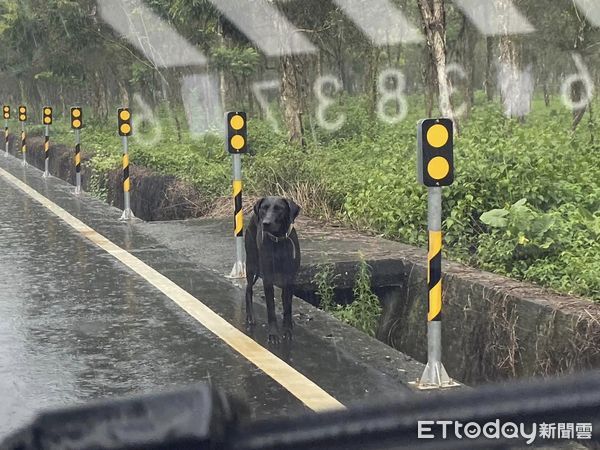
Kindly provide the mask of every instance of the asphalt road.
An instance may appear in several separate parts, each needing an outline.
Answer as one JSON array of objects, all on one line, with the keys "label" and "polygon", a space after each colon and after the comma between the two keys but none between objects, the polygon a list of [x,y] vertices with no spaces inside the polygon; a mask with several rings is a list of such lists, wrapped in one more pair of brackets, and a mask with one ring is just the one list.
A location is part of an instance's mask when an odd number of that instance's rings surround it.
[{"label": "asphalt road", "polygon": [[[74,197],[71,186],[57,179],[43,180],[37,168],[22,168],[16,158],[0,156],[0,396],[0,438],[26,423],[39,409],[208,381],[246,401],[254,418],[275,417],[308,410],[317,395],[347,404],[363,400],[408,395],[402,377],[370,366],[367,359],[382,361],[402,372],[399,361],[405,361],[414,371],[422,370],[403,355],[339,323],[333,323],[319,311],[297,313],[295,341],[268,349],[264,327],[258,326],[253,333],[243,335],[242,289],[144,234],[143,227],[117,221],[118,211],[88,196]],[[216,322],[191,313],[177,302],[181,296],[173,286],[216,313]],[[57,209],[93,228],[82,230],[57,215]],[[94,242],[105,235],[118,250],[111,252]],[[257,320],[266,323],[264,308],[257,294]],[[35,195],[25,193],[10,177],[31,186]],[[144,273],[155,270],[166,279],[159,283]],[[119,255],[139,259],[139,264],[124,264]],[[45,204],[34,198],[42,194]],[[274,369],[269,358],[276,356]]]}]

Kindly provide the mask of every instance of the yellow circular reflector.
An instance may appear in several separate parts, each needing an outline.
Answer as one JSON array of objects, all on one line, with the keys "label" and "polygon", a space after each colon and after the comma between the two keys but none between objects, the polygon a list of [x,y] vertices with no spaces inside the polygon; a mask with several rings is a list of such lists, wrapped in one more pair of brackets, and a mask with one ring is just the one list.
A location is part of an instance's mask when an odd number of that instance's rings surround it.
[{"label": "yellow circular reflector", "polygon": [[235,150],[239,150],[243,148],[245,144],[245,140],[242,136],[238,135],[236,135],[231,138],[231,145]]},{"label": "yellow circular reflector", "polygon": [[122,111],[121,111],[119,116],[121,120],[125,121],[129,120],[131,115],[129,111],[125,110],[124,110]]},{"label": "yellow circular reflector", "polygon": [[19,117],[19,118],[21,121],[25,121],[26,120],[26,116],[23,114],[22,113]]},{"label": "yellow circular reflector", "polygon": [[53,111],[49,108],[45,108],[44,110],[44,114],[46,115],[50,115],[52,112]]},{"label": "yellow circular reflector", "polygon": [[438,148],[444,145],[448,142],[449,137],[448,130],[443,125],[439,124],[434,124],[427,132],[427,141],[432,147]]},{"label": "yellow circular reflector", "polygon": [[122,124],[120,128],[121,132],[121,133],[125,134],[129,134],[131,130],[131,126],[128,124]]},{"label": "yellow circular reflector", "polygon": [[73,109],[75,110],[72,110],[72,117],[77,118],[81,116],[81,110],[77,109]]},{"label": "yellow circular reflector", "polygon": [[49,124],[51,121],[50,117],[44,117],[44,122],[45,124]]},{"label": "yellow circular reflector", "polygon": [[243,127],[245,122],[243,117],[239,115],[235,115],[231,117],[230,122],[231,127],[235,130],[239,130]]},{"label": "yellow circular reflector", "polygon": [[434,158],[428,163],[427,170],[430,177],[436,180],[440,180],[446,177],[450,171],[450,167],[448,161],[444,158],[439,156]]},{"label": "yellow circular reflector", "polygon": [[19,110],[20,113],[23,114],[26,112],[26,108],[24,107],[20,107]]},{"label": "yellow circular reflector", "polygon": [[81,121],[79,120],[73,120],[72,124],[73,128],[79,128],[81,125]]},{"label": "yellow circular reflector", "polygon": [[4,108],[4,112],[8,113],[9,111],[10,113],[10,107],[6,106]]}]

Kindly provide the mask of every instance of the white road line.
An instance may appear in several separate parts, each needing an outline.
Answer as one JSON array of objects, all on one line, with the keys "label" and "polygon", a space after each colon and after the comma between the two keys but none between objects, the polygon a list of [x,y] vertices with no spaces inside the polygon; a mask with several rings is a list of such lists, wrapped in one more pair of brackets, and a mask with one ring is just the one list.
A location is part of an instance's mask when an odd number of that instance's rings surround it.
[{"label": "white road line", "polygon": [[321,411],[345,408],[342,404],[316,384],[240,331],[200,301],[163,275],[111,241],[6,171],[0,168],[0,176],[38,202],[92,242],[131,269],[171,299],[185,311],[236,351],[282,386],[309,408],[315,411]]}]

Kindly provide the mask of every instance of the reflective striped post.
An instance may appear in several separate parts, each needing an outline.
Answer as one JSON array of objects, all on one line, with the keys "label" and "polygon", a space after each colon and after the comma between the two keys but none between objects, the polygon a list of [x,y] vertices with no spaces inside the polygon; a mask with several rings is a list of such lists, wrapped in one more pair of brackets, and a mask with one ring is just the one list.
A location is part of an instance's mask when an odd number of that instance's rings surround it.
[{"label": "reflective striped post", "polygon": [[10,106],[8,105],[3,105],[3,116],[5,120],[5,157],[8,157],[9,153],[9,128],[10,110]]},{"label": "reflective striped post", "polygon": [[45,128],[44,151],[44,170],[43,177],[47,179],[50,175],[49,170],[49,136],[50,126],[52,123],[52,108],[47,106],[43,107],[43,123]]},{"label": "reflective striped post", "polygon": [[417,384],[418,389],[430,389],[452,387],[460,385],[449,377],[442,362],[442,203],[442,186],[452,185],[454,177],[453,156],[453,122],[448,119],[426,119],[419,122],[417,137],[418,148],[417,167],[419,182],[428,187],[428,242],[427,277],[428,305],[427,322],[427,339],[428,357],[426,366],[422,375]]},{"label": "reflective striped post", "polygon": [[236,243],[236,261],[230,275],[231,278],[241,278],[245,277],[245,267],[243,259],[244,255],[243,229],[244,221],[243,217],[242,188],[242,178],[241,155],[236,153],[233,157],[233,176],[234,174],[233,185],[234,213],[234,232]]},{"label": "reflective striped post", "polygon": [[28,165],[26,158],[26,138],[25,123],[21,121],[21,141],[22,159],[23,157],[22,166],[25,166],[24,167]]},{"label": "reflective striped post", "polygon": [[5,120],[5,157],[8,157],[9,153],[9,131],[8,120]]},{"label": "reflective striped post", "polygon": [[27,110],[25,106],[21,105],[18,110],[19,121],[21,122],[21,148],[23,161],[22,162],[22,166],[24,167],[28,165],[26,158],[26,138],[25,123],[27,119]]},{"label": "reflective striped post", "polygon": [[129,166],[128,143],[128,136],[130,136],[132,132],[131,119],[131,114],[128,108],[118,108],[118,132],[122,139],[122,153],[123,181],[124,203],[124,210],[119,220],[129,220],[135,218],[130,205],[130,173]]},{"label": "reflective striped post", "polygon": [[81,151],[80,134],[80,130],[76,128],[75,133],[75,161],[76,179],[75,194],[78,195],[81,193]]},{"label": "reflective striped post", "polygon": [[241,155],[247,152],[247,121],[245,112],[228,112],[226,115],[226,149],[232,155],[233,175],[234,224],[234,234],[236,242],[236,261],[228,278],[244,278],[246,274],[244,259],[244,248],[243,227],[244,223],[243,214],[242,191],[242,166]]},{"label": "reflective striped post", "polygon": [[81,193],[81,152],[80,131],[83,125],[82,109],[79,107],[71,107],[71,126],[75,133],[75,161],[76,179],[75,194],[78,195]]},{"label": "reflective striped post", "polygon": [[442,205],[442,187],[428,187],[428,227],[429,243],[427,276],[428,286],[427,340],[428,360],[419,384],[419,388],[430,388],[451,387],[457,384],[448,375],[442,362],[442,324],[441,320],[442,306],[442,234],[441,227]]}]

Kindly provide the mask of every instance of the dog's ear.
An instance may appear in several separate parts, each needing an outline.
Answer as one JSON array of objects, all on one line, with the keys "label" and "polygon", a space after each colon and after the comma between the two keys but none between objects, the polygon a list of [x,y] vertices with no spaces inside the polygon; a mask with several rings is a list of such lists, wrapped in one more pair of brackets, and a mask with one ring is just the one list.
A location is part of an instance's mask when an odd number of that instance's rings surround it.
[{"label": "dog's ear", "polygon": [[285,199],[288,205],[289,213],[289,223],[292,224],[298,216],[301,209],[294,201],[289,199]]},{"label": "dog's ear", "polygon": [[258,217],[261,204],[264,199],[265,198],[261,198],[255,202],[253,209],[254,213],[257,217]]}]

